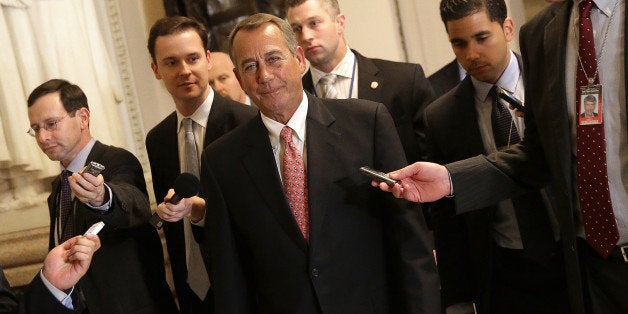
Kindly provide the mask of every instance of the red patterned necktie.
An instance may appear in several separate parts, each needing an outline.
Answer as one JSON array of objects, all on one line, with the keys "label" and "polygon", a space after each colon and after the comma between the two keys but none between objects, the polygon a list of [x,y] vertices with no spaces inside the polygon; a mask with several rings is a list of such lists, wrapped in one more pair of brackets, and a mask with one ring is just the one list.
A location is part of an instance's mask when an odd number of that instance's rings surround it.
[{"label": "red patterned necktie", "polygon": [[[579,199],[586,238],[589,244],[603,257],[607,257],[619,238],[616,222],[612,209],[608,184],[606,158],[604,124],[581,125],[577,122],[577,178]],[[588,78],[594,78],[593,84],[599,84],[599,79],[597,73],[597,64],[590,12],[593,4],[591,0],[584,0],[579,3],[580,13],[579,36],[579,55],[580,63],[577,67],[576,96],[576,120],[578,119],[580,108],[580,87],[590,85]]]},{"label": "red patterned necktie", "polygon": [[280,137],[284,143],[283,164],[282,170],[284,190],[290,207],[294,217],[301,232],[307,242],[309,239],[309,226],[308,197],[307,182],[305,178],[305,170],[302,158],[300,153],[292,140],[292,129],[286,125],[281,131]]},{"label": "red patterned necktie", "polygon": [[68,178],[72,173],[67,170],[63,170],[61,174],[61,182],[60,205],[60,218],[58,226],[61,236],[58,243],[63,243],[74,235],[74,231],[72,209],[72,192],[70,187]]}]

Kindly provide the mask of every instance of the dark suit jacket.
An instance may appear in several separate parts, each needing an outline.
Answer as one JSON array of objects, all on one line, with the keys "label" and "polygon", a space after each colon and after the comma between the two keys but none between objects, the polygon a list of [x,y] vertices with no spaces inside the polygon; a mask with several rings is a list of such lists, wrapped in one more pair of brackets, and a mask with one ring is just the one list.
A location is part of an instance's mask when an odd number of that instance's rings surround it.
[{"label": "dark suit jacket", "polygon": [[[454,200],[447,198],[430,204],[430,211],[434,230],[443,295],[443,302],[447,306],[463,302],[475,302],[480,312],[489,312],[493,241],[492,232],[493,222],[496,206],[491,205],[479,210],[455,216]],[[439,163],[448,163],[479,155],[486,154],[477,118],[477,111],[475,106],[474,89],[471,77],[467,76],[460,84],[427,107],[425,113],[427,139],[430,150],[430,160]],[[521,203],[522,199],[538,199],[535,194],[528,193],[513,198],[513,202]],[[540,205],[529,209],[545,211],[545,206]]]},{"label": "dark suit jacket", "polygon": [[370,187],[370,179],[357,170],[364,165],[387,171],[403,166],[405,159],[391,119],[383,105],[361,100],[321,100],[308,94],[309,107],[306,123],[307,171],[310,225],[310,243],[306,243],[297,226],[285,197],[266,128],[259,116],[215,142],[206,149],[203,156],[202,176],[203,196],[207,199],[206,233],[209,240],[217,312],[223,313],[435,313],[439,311],[438,280],[431,252],[433,246],[427,235],[424,221],[418,206],[399,201]]},{"label": "dark suit jacket", "polygon": [[[427,155],[425,147],[425,139],[423,123],[423,110],[434,98],[433,90],[420,65],[383,60],[366,58],[356,51],[352,50],[356,56],[358,65],[358,98],[383,103],[387,108],[394,122],[404,150],[409,163],[425,159]],[[304,89],[311,93],[315,93],[311,74],[309,70],[303,77],[303,83]],[[378,82],[377,87],[373,88],[372,82]]]},{"label": "dark suit jacket", "polygon": [[[574,194],[574,158],[572,152],[572,141],[570,129],[574,122],[569,117],[565,94],[565,53],[567,31],[572,0],[547,6],[521,29],[520,42],[524,66],[526,90],[526,128],[524,141],[510,151],[497,154],[489,157],[479,157],[460,163],[448,165],[456,192],[456,204],[458,212],[485,206],[507,196],[521,185],[536,186],[550,182],[548,192],[559,223],[566,270],[567,285],[573,313],[583,313],[582,288],[576,250],[576,235],[574,219],[574,212],[578,208]],[[479,185],[477,179],[483,179]]]},{"label": "dark suit jacket", "polygon": [[[168,313],[177,312],[173,297],[165,280],[165,271],[163,265],[163,251],[158,234],[147,222],[151,214],[142,167],[136,157],[126,150],[96,142],[88,156],[87,161],[95,161],[106,166],[102,173],[105,181],[112,191],[112,205],[108,212],[103,214],[93,210],[75,198],[73,202],[75,234],[82,234],[94,223],[102,220],[106,225],[99,234],[102,246],[95,254],[89,270],[79,283],[91,313]],[[50,248],[54,248],[54,228],[59,206],[60,185],[60,176],[52,182],[52,192],[48,199],[51,220],[50,237]]]},{"label": "dark suit jacket", "polygon": [[79,291],[75,289],[73,293],[73,301],[74,311],[67,308],[52,295],[43,282],[38,273],[29,285],[20,301],[19,308],[19,314],[37,314],[41,313],[54,314],[77,313],[81,313],[85,310],[85,306],[76,295]]},{"label": "dark suit jacket", "polygon": [[16,313],[18,304],[15,296],[11,290],[8,282],[5,277],[2,267],[0,267],[0,314],[7,314]]},{"label": "dark suit jacket", "polygon": [[[156,201],[160,203],[173,186],[175,180],[181,172],[178,150],[177,123],[176,112],[173,112],[147,133],[146,145],[151,167],[152,179]],[[204,142],[204,147],[221,136],[253,117],[257,111],[255,107],[247,106],[224,97],[214,92],[214,98],[208,119]],[[164,229],[176,291],[182,291],[187,284],[187,274],[184,231],[183,230],[183,221],[173,223],[165,222]],[[202,237],[196,235],[203,232],[193,225],[196,239],[200,241]]]},{"label": "dark suit jacket", "polygon": [[437,98],[443,95],[452,89],[461,82],[460,75],[458,63],[456,59],[447,64],[436,72],[429,76],[428,79],[432,87]]}]

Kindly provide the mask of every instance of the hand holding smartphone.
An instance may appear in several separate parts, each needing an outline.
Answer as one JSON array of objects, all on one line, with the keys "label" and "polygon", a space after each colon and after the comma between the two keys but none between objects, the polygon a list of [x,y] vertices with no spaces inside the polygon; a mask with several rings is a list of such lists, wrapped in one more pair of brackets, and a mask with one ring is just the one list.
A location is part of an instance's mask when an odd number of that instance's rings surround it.
[{"label": "hand holding smartphone", "polygon": [[389,187],[393,187],[395,183],[398,183],[398,181],[390,178],[386,173],[376,170],[366,166],[359,168],[362,172],[370,177],[374,180],[379,182],[383,182],[387,183]]},{"label": "hand holding smartphone", "polygon": [[496,86],[496,91],[498,96],[513,106],[513,107],[522,112],[525,112],[525,108],[523,102],[515,97],[512,93],[509,92],[498,86]]},{"label": "hand holding smartphone", "polygon": [[92,161],[89,164],[82,168],[79,172],[79,174],[88,173],[96,177],[97,176],[101,173],[101,171],[105,169],[105,168],[102,164]]}]

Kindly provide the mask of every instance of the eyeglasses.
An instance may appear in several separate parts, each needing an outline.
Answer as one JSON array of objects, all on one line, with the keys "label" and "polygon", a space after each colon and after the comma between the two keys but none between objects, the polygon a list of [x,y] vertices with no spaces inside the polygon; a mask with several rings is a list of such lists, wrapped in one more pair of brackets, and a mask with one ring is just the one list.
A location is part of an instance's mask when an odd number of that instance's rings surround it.
[{"label": "eyeglasses", "polygon": [[44,122],[43,126],[38,125],[34,125],[30,127],[27,131],[28,134],[34,137],[36,137],[40,132],[42,128],[49,132],[52,132],[57,130],[58,129],[58,125],[64,118],[69,116],[69,114],[67,114],[62,117]]}]

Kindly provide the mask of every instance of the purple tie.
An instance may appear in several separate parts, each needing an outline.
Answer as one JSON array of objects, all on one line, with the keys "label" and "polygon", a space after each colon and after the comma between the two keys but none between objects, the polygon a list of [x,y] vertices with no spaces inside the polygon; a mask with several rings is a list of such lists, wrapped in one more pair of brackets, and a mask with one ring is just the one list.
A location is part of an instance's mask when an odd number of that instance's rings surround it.
[{"label": "purple tie", "polygon": [[284,144],[285,149],[283,155],[283,170],[282,168],[284,190],[286,195],[286,198],[292,211],[293,215],[302,234],[307,242],[309,239],[309,225],[308,202],[308,197],[307,182],[305,178],[305,169],[301,155],[292,140],[292,129],[286,125],[281,131],[280,136]]},{"label": "purple tie", "polygon": [[69,184],[68,177],[73,174],[67,170],[63,170],[61,174],[61,185],[60,208],[60,219],[58,228],[60,228],[61,236],[58,243],[63,243],[74,235],[73,216],[72,211],[72,192]]},{"label": "purple tie", "polygon": [[[608,184],[606,158],[604,124],[581,125],[577,122],[577,172],[578,194],[586,238],[589,244],[603,257],[607,257],[619,238],[616,222],[612,209]],[[599,84],[599,79],[597,73],[597,64],[590,12],[593,4],[591,0],[582,0],[579,5],[580,11],[579,40],[579,53],[580,63],[577,67],[576,96],[576,120],[578,115],[580,99],[580,87],[592,84]],[[593,82],[589,82],[587,78],[593,78]]]}]

